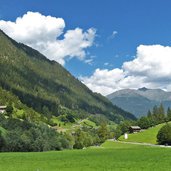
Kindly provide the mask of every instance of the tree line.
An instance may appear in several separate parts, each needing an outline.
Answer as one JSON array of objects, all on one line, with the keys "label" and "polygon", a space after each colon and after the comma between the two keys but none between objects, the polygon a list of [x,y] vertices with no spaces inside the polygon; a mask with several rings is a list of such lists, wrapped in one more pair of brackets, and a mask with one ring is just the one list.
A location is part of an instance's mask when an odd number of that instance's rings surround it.
[{"label": "tree line", "polygon": [[158,105],[160,106],[155,105],[153,108],[153,109],[148,111],[146,116],[142,116],[142,117],[135,121],[130,120],[126,120],[120,123],[115,130],[115,137],[116,139],[120,137],[122,135],[127,132],[129,132],[129,127],[133,125],[141,126],[139,127],[142,129],[147,129],[154,126],[162,123],[171,121],[171,110],[169,106],[166,112],[162,104]]},{"label": "tree line", "polygon": [[166,122],[171,121],[171,110],[169,106],[167,110],[166,113],[162,104],[161,104],[158,106],[155,105],[152,110],[152,111],[149,110],[147,114],[147,116],[145,116],[141,117],[138,121],[138,124],[142,129],[146,129],[150,127],[154,126],[158,124]]},{"label": "tree line", "polygon": [[61,150],[66,149],[82,149],[82,148],[94,145],[98,145],[104,142],[106,139],[114,137],[113,132],[111,132],[108,127],[106,123],[101,124],[98,128],[95,128],[81,127],[73,131],[74,132],[71,131],[67,133],[59,133],[59,132],[43,123],[34,123],[27,120],[21,120],[10,117],[6,118],[5,116],[1,114],[0,117],[0,151],[3,152],[15,152],[19,151],[23,152],[40,151]]}]

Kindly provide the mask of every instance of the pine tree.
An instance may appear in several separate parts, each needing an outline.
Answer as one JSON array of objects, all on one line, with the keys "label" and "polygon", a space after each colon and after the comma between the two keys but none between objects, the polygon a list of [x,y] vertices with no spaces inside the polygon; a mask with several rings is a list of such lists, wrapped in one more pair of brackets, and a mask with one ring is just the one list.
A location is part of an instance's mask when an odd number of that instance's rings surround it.
[{"label": "pine tree", "polygon": [[152,114],[150,110],[148,110],[147,115],[148,118],[151,118],[152,116]]},{"label": "pine tree", "polygon": [[163,123],[165,120],[165,113],[164,108],[162,104],[161,103],[159,107],[156,106],[156,104],[153,108],[153,116],[156,124]]},{"label": "pine tree", "polygon": [[171,121],[171,111],[170,107],[168,107],[167,112],[167,117],[168,121]]},{"label": "pine tree", "polygon": [[147,117],[149,121],[150,125],[150,126],[154,126],[155,124],[155,118],[151,111],[149,110],[147,114]]},{"label": "pine tree", "polygon": [[158,114],[158,108],[156,104],[153,108],[153,115],[157,116]]},{"label": "pine tree", "polygon": [[164,122],[165,118],[165,113],[164,108],[162,104],[161,103],[158,109],[158,119],[159,123],[160,123]]},{"label": "pine tree", "polygon": [[158,108],[156,104],[153,108],[153,112],[152,116],[153,116],[154,125],[158,124],[159,123],[158,120],[158,115],[159,111],[158,113]]}]

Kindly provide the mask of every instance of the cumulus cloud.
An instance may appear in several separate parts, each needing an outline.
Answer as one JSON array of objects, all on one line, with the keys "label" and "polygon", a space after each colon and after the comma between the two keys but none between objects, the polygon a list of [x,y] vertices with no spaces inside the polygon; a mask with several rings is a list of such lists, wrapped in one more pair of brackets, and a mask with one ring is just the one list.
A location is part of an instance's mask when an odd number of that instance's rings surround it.
[{"label": "cumulus cloud", "polygon": [[91,89],[96,92],[102,93],[103,94],[107,94],[117,88],[115,84],[115,82],[119,82],[120,80],[124,78],[124,74],[123,70],[117,68],[112,70],[104,69],[102,70],[98,68],[99,69],[96,69],[92,76],[88,77],[80,77],[80,78],[83,82],[84,83]]},{"label": "cumulus cloud", "polygon": [[140,75],[145,75],[150,79],[162,79],[166,77],[168,79],[171,74],[171,47],[168,46],[154,45],[149,46],[141,45],[137,48],[137,53],[136,58],[132,61],[126,62],[123,64],[123,68],[130,74]]},{"label": "cumulus cloud", "polygon": [[103,93],[101,94],[105,95],[109,94],[117,90],[125,88],[138,88],[142,87],[155,88],[160,88],[171,91],[171,47],[167,46],[157,45],[141,45],[137,47],[137,52],[135,57],[132,61],[128,61],[123,63],[122,68],[115,68],[111,70],[103,69],[96,69],[92,76],[88,77],[81,77],[82,82],[86,84],[89,88],[96,92]]},{"label": "cumulus cloud", "polygon": [[[55,60],[64,65],[66,58],[71,58],[75,57],[81,60],[85,59],[86,53],[86,48],[91,47],[93,44],[96,33],[96,30],[93,28],[88,29],[87,31],[82,31],[84,30],[80,28],[76,28],[73,30],[69,30],[64,33],[65,23],[63,19],[50,16],[45,16],[37,12],[28,12],[21,17],[18,17],[15,22],[9,21],[0,20],[0,27],[4,32],[17,41],[28,45],[36,49],[45,55],[51,60]],[[59,39],[61,35],[63,35],[63,39]]]}]

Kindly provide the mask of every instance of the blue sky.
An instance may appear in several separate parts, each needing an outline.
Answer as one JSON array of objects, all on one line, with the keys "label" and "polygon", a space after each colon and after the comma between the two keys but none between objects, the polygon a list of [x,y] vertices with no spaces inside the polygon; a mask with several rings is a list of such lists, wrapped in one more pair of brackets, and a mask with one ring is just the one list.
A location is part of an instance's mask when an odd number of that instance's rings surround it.
[{"label": "blue sky", "polygon": [[[171,16],[171,0],[145,0],[141,1],[133,0],[86,0],[82,1],[78,0],[42,0],[44,1],[36,0],[23,1],[15,0],[0,0],[0,19],[2,20],[15,22],[16,18],[25,14],[29,11],[38,12],[45,16],[49,15],[56,18],[61,17],[65,22],[64,33],[68,30],[72,30],[78,27],[85,31],[92,27],[97,30],[92,44],[85,49],[86,55],[83,60],[72,57],[72,59],[66,58],[64,67],[68,69],[74,76],[78,77],[91,88],[96,85],[89,85],[98,78],[93,78],[96,70],[102,71],[107,70],[106,73],[118,68],[120,69],[124,68],[124,73],[130,73],[130,69],[123,66],[126,61],[132,61],[142,54],[137,53],[137,48],[141,45],[151,46],[152,45],[161,45],[162,47],[171,46],[171,24],[170,20]],[[157,88],[169,89],[170,85],[161,83],[165,81],[160,79],[159,83],[147,81],[142,81],[142,86],[146,85]],[[113,87],[113,91],[122,88],[129,88],[128,84],[127,86]],[[112,87],[109,91],[103,92],[98,88],[94,90],[103,93],[101,94],[106,94],[112,91]],[[131,73],[136,72],[132,70],[130,75],[124,75],[124,78],[131,76],[137,77],[137,75]],[[139,85],[130,84],[130,88],[138,88]],[[93,60],[91,64],[86,63],[86,60],[91,60]],[[110,74],[113,78],[116,75]],[[148,76],[148,80],[153,78]],[[100,83],[98,84],[102,85],[102,90],[104,85]],[[62,34],[59,38],[63,39]],[[141,52],[147,51],[143,49]],[[116,80],[114,84],[118,83]]]}]

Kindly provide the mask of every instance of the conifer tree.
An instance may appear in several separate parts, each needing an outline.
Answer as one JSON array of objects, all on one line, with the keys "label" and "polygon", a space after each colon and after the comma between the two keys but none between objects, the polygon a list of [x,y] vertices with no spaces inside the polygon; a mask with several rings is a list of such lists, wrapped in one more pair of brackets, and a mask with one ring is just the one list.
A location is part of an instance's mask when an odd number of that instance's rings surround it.
[{"label": "conifer tree", "polygon": [[168,107],[167,112],[167,117],[168,121],[171,121],[171,111],[170,107]]}]

